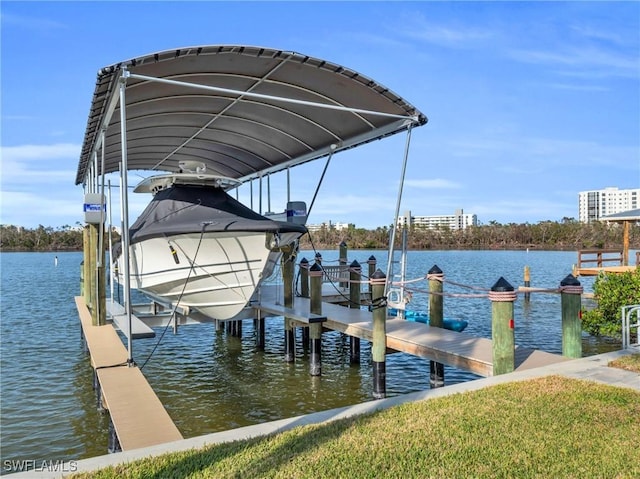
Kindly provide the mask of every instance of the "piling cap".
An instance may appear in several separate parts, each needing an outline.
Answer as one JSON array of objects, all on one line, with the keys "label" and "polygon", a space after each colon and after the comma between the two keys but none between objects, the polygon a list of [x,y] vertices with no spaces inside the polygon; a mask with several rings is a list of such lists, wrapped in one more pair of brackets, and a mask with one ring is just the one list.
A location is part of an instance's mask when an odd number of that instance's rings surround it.
[{"label": "piling cap", "polygon": [[356,260],[354,260],[350,265],[351,268],[359,268],[361,267],[360,263]]},{"label": "piling cap", "polygon": [[345,241],[340,241],[342,242],[338,245],[341,247],[346,247],[347,245]]},{"label": "piling cap", "polygon": [[323,271],[322,267],[316,263],[315,263],[308,269],[311,271]]},{"label": "piling cap", "polygon": [[376,280],[382,279],[386,279],[386,276],[378,267],[371,277],[371,279]]},{"label": "piling cap", "polygon": [[441,269],[436,265],[434,265],[428,272],[428,274],[441,274],[443,273]]},{"label": "piling cap", "polygon": [[514,291],[514,287],[505,279],[501,276],[491,288],[491,291],[500,292]]},{"label": "piling cap", "polygon": [[560,285],[563,286],[579,286],[581,285],[579,281],[571,274],[569,274],[561,281]]},{"label": "piling cap", "polygon": [[322,257],[321,253],[317,252],[315,255],[315,258],[320,258]]},{"label": "piling cap", "polygon": [[372,261],[375,262],[376,260],[375,256],[371,255],[368,259],[368,261]]},{"label": "piling cap", "polygon": [[308,265],[309,262],[308,261],[305,257],[303,257],[300,262],[300,264]]}]

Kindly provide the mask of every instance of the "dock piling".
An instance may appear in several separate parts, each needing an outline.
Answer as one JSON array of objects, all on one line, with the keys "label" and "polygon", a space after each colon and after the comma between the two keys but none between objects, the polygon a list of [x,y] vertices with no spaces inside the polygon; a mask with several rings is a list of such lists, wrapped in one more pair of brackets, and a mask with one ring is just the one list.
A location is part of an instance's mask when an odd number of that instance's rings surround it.
[{"label": "dock piling", "polygon": [[301,296],[308,298],[309,296],[309,263],[306,258],[302,258],[299,264],[299,269],[301,285]]},{"label": "dock piling", "polygon": [[[530,282],[530,269],[528,265],[524,267],[524,287],[529,288],[531,283]],[[528,291],[524,293],[524,299],[526,302],[530,301],[530,292]]]},{"label": "dock piling", "polygon": [[[360,281],[362,270],[361,266],[355,259],[350,265],[350,283],[349,287],[350,297],[350,308],[359,310],[361,302],[361,294]],[[360,339],[354,336],[349,336],[350,340],[350,364],[360,364]]]},{"label": "dock piling", "polygon": [[[443,328],[443,283],[444,275],[441,269],[436,264],[428,271],[429,297],[429,326],[434,327]],[[430,363],[430,387],[433,388],[443,387],[445,382],[444,375],[444,364],[431,360]]]},{"label": "dock piling", "polygon": [[[321,376],[321,345],[322,323],[314,323],[309,325],[310,363],[310,376]],[[323,271],[319,263],[315,263],[309,270],[310,284],[310,313],[320,315],[322,315],[322,287]]]},{"label": "dock piling", "polygon": [[574,358],[582,358],[582,335],[581,312],[581,296],[583,292],[583,288],[580,283],[573,275],[570,274],[560,282],[562,319],[562,354],[567,357]]},{"label": "dock piling", "polygon": [[[309,282],[309,271],[310,265],[308,260],[303,257],[299,264],[299,272],[301,283],[301,297],[308,298],[310,297]],[[306,352],[309,346],[309,326],[301,327],[302,331],[302,340],[303,348]]]},{"label": "dock piling", "polygon": [[[367,262],[368,266],[368,276],[370,279],[373,275],[376,269],[377,262],[376,257],[372,255],[368,258]],[[372,293],[372,282],[370,281],[368,285],[368,291],[371,296]]]},{"label": "dock piling", "polygon": [[[294,259],[295,257],[290,247],[283,253],[281,262],[282,266],[283,285],[284,291],[284,306],[288,308],[292,308],[294,299],[293,291],[294,275]],[[295,362],[295,333],[291,318],[285,316],[284,320],[285,338],[285,362]]]},{"label": "dock piling", "polygon": [[[339,245],[339,278],[343,278],[344,272],[347,268],[347,245],[345,241],[341,241]],[[346,288],[350,286],[349,282],[344,281],[340,281],[338,285],[342,288]]]},{"label": "dock piling", "polygon": [[381,399],[386,397],[386,326],[387,310],[386,299],[384,296],[386,281],[386,275],[378,268],[370,279],[372,286],[372,304],[373,314],[372,337],[372,345],[371,349],[372,353],[373,377],[373,393],[374,399]]},{"label": "dock piling", "polygon": [[489,293],[489,298],[492,302],[492,315],[493,375],[503,374],[513,372],[515,368],[514,311],[514,302],[516,298],[516,294],[512,285],[501,276],[497,282],[493,285]]}]

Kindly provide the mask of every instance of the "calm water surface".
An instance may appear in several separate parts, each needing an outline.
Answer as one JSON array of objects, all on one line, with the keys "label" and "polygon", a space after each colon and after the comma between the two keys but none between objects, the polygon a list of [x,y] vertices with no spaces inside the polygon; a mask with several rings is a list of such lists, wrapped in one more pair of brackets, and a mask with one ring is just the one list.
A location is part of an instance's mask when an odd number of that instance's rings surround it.
[{"label": "calm water surface", "polygon": [[[73,460],[107,453],[108,416],[97,412],[89,357],[83,352],[74,296],[78,294],[81,253],[0,253],[1,280],[0,301],[0,354],[1,460]],[[298,340],[298,360],[292,364],[283,363],[284,334],[282,318],[268,319],[265,351],[256,348],[252,321],[244,321],[242,339],[228,336],[208,324],[181,327],[175,336],[170,328],[143,371],[185,438],[366,401],[373,397],[369,344],[363,341],[360,366],[349,365],[349,340],[336,333],[323,334],[322,377],[309,377],[306,356]],[[516,287],[522,284],[524,265],[530,265],[532,286],[556,289],[576,261],[576,252],[476,251],[424,251],[408,253],[407,279],[423,277],[434,264],[440,266],[447,280],[488,289],[502,276]],[[561,352],[560,299],[558,295],[534,294],[528,304],[520,298],[515,303],[516,343],[556,353]],[[394,354],[387,357],[387,394],[391,396],[429,388],[429,361],[403,354]],[[445,317],[469,320],[468,333],[484,337],[491,337],[491,303],[485,298],[445,297],[444,305]],[[145,362],[165,328],[156,328],[157,337],[134,341],[134,358],[139,365]],[[618,348],[620,344],[584,336],[584,356]],[[367,271],[366,261],[373,253],[382,269],[386,269],[387,254],[381,251],[349,251],[349,261],[358,260]],[[476,375],[445,367],[447,385],[475,379]],[[428,296],[416,292],[410,307],[416,310],[427,310]],[[335,264],[338,251],[321,251],[325,264]],[[476,293],[445,283],[446,293]],[[592,288],[592,278],[580,278],[587,292]],[[315,252],[303,251],[298,258],[314,259]],[[428,290],[426,281],[414,286]]]}]

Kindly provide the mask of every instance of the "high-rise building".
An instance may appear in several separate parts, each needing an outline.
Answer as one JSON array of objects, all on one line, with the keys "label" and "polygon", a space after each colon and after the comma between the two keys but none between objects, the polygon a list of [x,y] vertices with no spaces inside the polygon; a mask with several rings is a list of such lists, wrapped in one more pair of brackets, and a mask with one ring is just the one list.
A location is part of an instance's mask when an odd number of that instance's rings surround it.
[{"label": "high-rise building", "polygon": [[464,214],[463,210],[459,209],[452,215],[420,216],[412,216],[410,211],[406,211],[404,215],[398,217],[398,226],[410,228],[411,226],[434,229],[438,227],[447,227],[452,230],[457,230],[464,229],[469,226],[477,226],[477,216],[474,214]]},{"label": "high-rise building", "polygon": [[598,221],[604,216],[634,209],[640,208],[640,188],[636,189],[625,189],[621,190],[616,187],[609,187],[599,190],[587,191],[579,192],[579,221],[585,223]]}]

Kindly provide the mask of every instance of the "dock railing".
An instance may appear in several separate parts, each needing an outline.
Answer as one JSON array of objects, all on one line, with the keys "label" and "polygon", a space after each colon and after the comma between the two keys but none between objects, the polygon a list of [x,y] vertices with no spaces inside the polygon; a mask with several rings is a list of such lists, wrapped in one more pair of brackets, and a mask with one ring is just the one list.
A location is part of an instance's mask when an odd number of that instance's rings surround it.
[{"label": "dock railing", "polygon": [[349,285],[350,275],[349,265],[337,265],[333,266],[323,265],[322,268],[324,273],[323,278],[323,283],[331,282],[336,283],[344,284],[347,289]]},{"label": "dock railing", "polygon": [[623,264],[623,253],[622,249],[590,249],[588,250],[582,250],[578,251],[578,268],[591,267],[616,266]]}]

